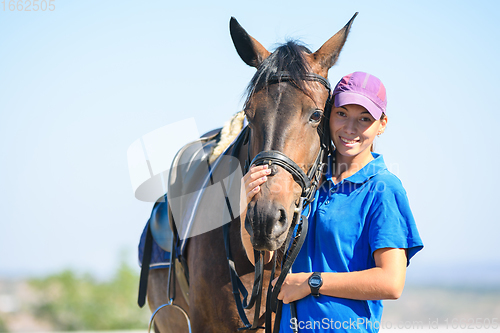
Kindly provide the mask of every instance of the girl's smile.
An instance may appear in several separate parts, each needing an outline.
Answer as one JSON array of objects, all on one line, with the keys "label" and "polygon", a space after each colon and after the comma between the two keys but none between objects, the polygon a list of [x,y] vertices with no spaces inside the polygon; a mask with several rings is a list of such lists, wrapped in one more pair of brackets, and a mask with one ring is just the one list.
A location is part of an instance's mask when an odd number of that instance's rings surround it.
[{"label": "girl's smile", "polygon": [[341,136],[340,135],[340,140],[346,145],[353,145],[359,142],[359,140],[350,140]]}]

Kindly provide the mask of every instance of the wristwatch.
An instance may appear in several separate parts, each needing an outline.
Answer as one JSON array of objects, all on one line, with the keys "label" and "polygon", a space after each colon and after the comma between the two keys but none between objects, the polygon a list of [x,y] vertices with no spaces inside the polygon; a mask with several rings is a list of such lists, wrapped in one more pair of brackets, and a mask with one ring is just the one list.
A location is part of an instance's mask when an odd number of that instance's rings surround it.
[{"label": "wristwatch", "polygon": [[321,294],[319,294],[319,289],[323,284],[323,280],[320,272],[315,272],[309,277],[308,282],[309,285],[311,290],[311,294],[316,297],[317,297]]}]

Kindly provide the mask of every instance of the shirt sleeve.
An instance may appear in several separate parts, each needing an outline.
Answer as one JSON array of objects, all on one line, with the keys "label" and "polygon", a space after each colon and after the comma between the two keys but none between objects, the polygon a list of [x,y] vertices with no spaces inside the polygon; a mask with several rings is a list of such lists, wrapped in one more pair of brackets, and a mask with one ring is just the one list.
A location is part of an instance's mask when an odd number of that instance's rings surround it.
[{"label": "shirt sleeve", "polygon": [[398,189],[386,188],[384,190],[377,193],[376,198],[373,203],[369,218],[369,242],[371,249],[371,256],[377,249],[386,248],[403,248],[408,249],[408,258],[407,265],[409,265],[410,259],[419,251],[423,248],[423,244],[418,232],[405,190],[402,188]]}]

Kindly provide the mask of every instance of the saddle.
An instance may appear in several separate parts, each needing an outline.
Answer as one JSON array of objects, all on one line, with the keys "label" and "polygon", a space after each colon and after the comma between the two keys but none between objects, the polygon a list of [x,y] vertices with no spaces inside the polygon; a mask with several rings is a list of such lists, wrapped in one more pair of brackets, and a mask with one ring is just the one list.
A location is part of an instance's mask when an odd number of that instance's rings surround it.
[{"label": "saddle", "polygon": [[[225,153],[239,135],[245,124],[245,112],[241,111],[234,115],[223,127],[208,132],[201,136],[199,140],[194,141],[181,148],[174,159],[169,173],[168,194],[162,197],[155,205],[152,212],[150,222],[153,238],[164,251],[171,251],[172,231],[177,226],[182,242],[178,249],[180,254],[184,254],[185,246],[185,240],[194,233],[192,229],[193,212],[199,203],[200,198],[207,184],[207,178],[212,171],[211,169],[217,165],[216,160]],[[168,219],[167,209],[169,198],[176,222]],[[231,163],[233,169],[237,167],[235,163]]]},{"label": "saddle", "polygon": [[[177,196],[188,193],[199,186],[207,175],[206,168],[207,170],[206,162],[210,157],[214,148],[217,144],[220,138],[221,128],[210,131],[205,134],[198,140],[187,144],[179,151],[172,165],[170,173],[173,177],[169,183],[169,192],[175,192]],[[172,248],[173,231],[175,228],[174,221],[169,220],[168,215],[168,194],[166,194],[156,202],[153,208],[149,222],[153,238],[158,245],[165,251],[170,252]],[[183,253],[183,249],[177,253]],[[185,207],[187,203],[182,204]],[[186,188],[182,187],[186,184]]]},{"label": "saddle", "polygon": [[[149,273],[151,266],[152,256],[163,251],[168,252],[169,262],[167,266],[176,266],[177,277],[184,297],[188,303],[189,278],[186,260],[184,256],[185,244],[181,242],[178,233],[172,214],[169,208],[168,193],[157,200],[153,207],[150,217],[146,226],[144,243],[141,241],[140,248],[141,272],[138,303],[140,307],[144,306],[147,290],[147,281]],[[210,157],[220,138],[221,128],[203,134],[199,140],[188,143],[178,152],[172,164],[168,189],[180,197],[188,191],[200,185],[206,176],[206,162]],[[187,202],[182,204],[183,208],[187,206]],[[184,183],[187,187],[183,188]],[[164,265],[159,267],[163,269]]]},{"label": "saddle", "polygon": [[[228,140],[228,136],[223,132],[226,127],[213,130],[203,135],[200,139],[186,145],[179,151],[174,159],[169,174],[168,193],[161,197],[154,205],[148,225],[142,262],[138,304],[142,307],[145,303],[147,288],[147,279],[149,271],[151,256],[151,250],[155,243],[165,251],[170,252],[170,269],[174,270],[184,297],[188,305],[189,281],[189,274],[185,252],[189,237],[208,231],[230,221],[226,210],[213,209],[213,201],[218,199],[206,199],[214,197],[212,184],[214,180],[220,181],[227,178],[229,172],[237,181],[231,181],[228,191],[239,191],[241,175],[240,165],[238,160],[227,155],[228,150],[234,153],[233,148],[241,146],[242,138],[247,131],[241,131],[243,120],[238,131],[238,135],[231,144],[223,143],[224,151],[214,158],[214,150],[221,150],[221,141]],[[206,217],[206,221],[216,221],[211,223],[196,223],[196,214]],[[232,206],[239,207],[239,198],[237,202],[233,202]],[[224,168],[216,168],[224,160]],[[238,113],[231,121],[238,117]]]}]

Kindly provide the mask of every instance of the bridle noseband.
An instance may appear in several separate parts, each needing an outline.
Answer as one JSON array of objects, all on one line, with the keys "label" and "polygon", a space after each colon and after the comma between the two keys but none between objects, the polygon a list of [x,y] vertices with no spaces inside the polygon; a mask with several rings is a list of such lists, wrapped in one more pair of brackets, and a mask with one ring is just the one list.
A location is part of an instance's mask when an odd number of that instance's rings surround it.
[{"label": "bridle noseband", "polygon": [[259,165],[267,165],[271,166],[273,164],[277,165],[283,168],[289,172],[299,184],[303,190],[302,195],[306,193],[310,188],[311,184],[310,175],[306,175],[302,169],[292,160],[280,151],[271,150],[269,151],[264,151],[256,155],[250,164],[258,166]]},{"label": "bridle noseband", "polygon": [[[307,174],[291,159],[280,151],[275,150],[263,151],[259,153],[249,162],[250,158],[248,158],[245,169],[246,174],[250,165],[262,165],[266,164],[270,166],[274,164],[280,166],[291,174],[296,182],[301,186],[302,190],[301,197],[305,198],[305,205],[311,200],[315,190],[320,180],[324,157],[329,152],[330,142],[328,126],[328,118],[331,105],[331,87],[327,79],[315,73],[307,73],[303,78],[304,80],[320,82],[328,91],[328,98],[325,104],[324,111],[326,115],[321,128],[321,145],[315,161],[313,165]],[[268,85],[283,82],[292,81],[292,77],[286,72],[281,72],[270,77],[267,83]],[[250,155],[250,149],[248,151]]]}]

